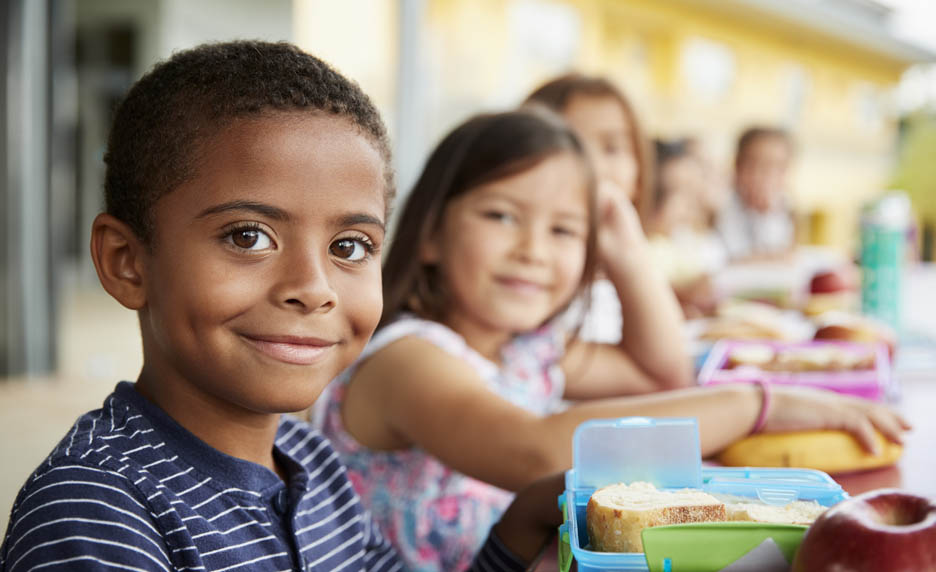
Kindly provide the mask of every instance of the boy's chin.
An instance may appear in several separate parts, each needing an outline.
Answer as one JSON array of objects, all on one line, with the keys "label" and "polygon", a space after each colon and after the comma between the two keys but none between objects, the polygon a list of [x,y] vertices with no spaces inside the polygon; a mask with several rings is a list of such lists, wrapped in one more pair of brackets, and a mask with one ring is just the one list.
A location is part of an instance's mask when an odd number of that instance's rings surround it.
[{"label": "boy's chin", "polygon": [[311,383],[307,380],[302,384],[283,384],[278,387],[267,390],[258,391],[248,396],[244,396],[246,403],[242,403],[246,408],[259,413],[275,414],[300,412],[311,407],[320,396],[326,384]]}]

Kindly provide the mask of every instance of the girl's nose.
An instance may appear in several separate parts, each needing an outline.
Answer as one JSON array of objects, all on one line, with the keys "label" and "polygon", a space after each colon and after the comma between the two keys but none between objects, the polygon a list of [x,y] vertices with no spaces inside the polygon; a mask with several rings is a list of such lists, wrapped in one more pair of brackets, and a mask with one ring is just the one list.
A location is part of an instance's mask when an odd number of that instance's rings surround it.
[{"label": "girl's nose", "polygon": [[545,237],[547,233],[536,225],[529,225],[518,229],[518,235],[515,250],[518,257],[527,262],[539,263],[545,261],[548,255],[548,242]]},{"label": "girl's nose", "polygon": [[300,253],[298,251],[295,256],[284,257],[280,266],[277,284],[273,294],[278,305],[295,309],[304,313],[327,312],[336,306],[338,302],[337,290],[332,286],[328,271],[329,263],[326,256],[311,252],[310,248]]}]

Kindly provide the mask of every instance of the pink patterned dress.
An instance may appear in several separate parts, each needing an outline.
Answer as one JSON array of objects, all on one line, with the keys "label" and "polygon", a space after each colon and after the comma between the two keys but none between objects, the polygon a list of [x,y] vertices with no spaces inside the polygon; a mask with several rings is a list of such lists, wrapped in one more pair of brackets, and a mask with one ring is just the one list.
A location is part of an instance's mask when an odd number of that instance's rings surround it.
[{"label": "pink patterned dress", "polygon": [[502,350],[502,366],[498,367],[468,346],[460,335],[442,324],[406,315],[378,331],[357,362],[329,385],[316,407],[316,419],[347,467],[351,482],[381,528],[398,550],[410,571],[458,571],[466,569],[488,533],[512,499],[511,493],[464,475],[448,467],[418,447],[392,451],[375,451],[364,447],[345,431],[340,413],[348,382],[358,364],[388,344],[405,337],[422,338],[471,364],[493,392],[515,404],[537,414],[546,415],[561,408],[565,377],[558,364],[564,347],[562,336],[550,327],[516,338]]}]

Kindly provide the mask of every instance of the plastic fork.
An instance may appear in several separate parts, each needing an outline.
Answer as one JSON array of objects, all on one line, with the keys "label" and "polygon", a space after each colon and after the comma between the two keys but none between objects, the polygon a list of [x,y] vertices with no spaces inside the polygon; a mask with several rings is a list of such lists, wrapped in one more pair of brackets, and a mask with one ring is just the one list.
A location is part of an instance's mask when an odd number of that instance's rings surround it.
[{"label": "plastic fork", "polygon": [[763,502],[770,505],[784,506],[798,499],[798,494],[796,490],[790,489],[768,488],[760,487],[757,490],[757,497]]}]

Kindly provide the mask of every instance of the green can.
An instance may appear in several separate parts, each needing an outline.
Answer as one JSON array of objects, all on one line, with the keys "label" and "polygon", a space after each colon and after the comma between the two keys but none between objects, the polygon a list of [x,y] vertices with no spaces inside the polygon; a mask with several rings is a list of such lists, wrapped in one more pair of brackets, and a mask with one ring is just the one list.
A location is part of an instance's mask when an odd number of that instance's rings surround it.
[{"label": "green can", "polygon": [[863,209],[860,227],[861,257],[861,303],[862,313],[890,325],[899,335],[902,309],[901,303],[902,279],[906,257],[907,231],[910,221],[910,203],[907,196],[900,192],[891,192]]}]

